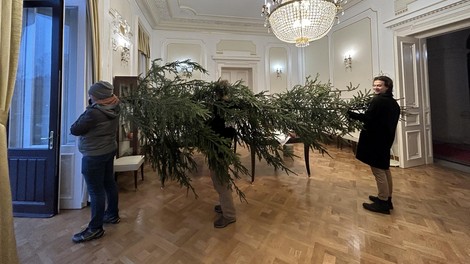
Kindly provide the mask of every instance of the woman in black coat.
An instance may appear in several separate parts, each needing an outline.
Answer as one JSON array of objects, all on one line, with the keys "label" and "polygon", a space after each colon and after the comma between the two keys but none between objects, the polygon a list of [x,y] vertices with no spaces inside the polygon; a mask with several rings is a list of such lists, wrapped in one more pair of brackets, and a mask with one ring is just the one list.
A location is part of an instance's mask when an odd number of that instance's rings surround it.
[{"label": "woman in black coat", "polygon": [[358,120],[364,123],[363,129],[361,131],[357,148],[356,157],[359,160],[369,165],[376,180],[378,191],[378,196],[368,196],[373,203],[363,203],[363,207],[368,210],[386,214],[390,214],[390,209],[393,209],[391,198],[393,187],[392,177],[389,169],[390,165],[390,151],[395,137],[395,133],[400,113],[400,108],[393,96],[393,82],[389,77],[383,76],[374,77],[373,88],[375,95],[371,101],[365,113],[357,113],[349,111],[348,114],[350,118]]}]

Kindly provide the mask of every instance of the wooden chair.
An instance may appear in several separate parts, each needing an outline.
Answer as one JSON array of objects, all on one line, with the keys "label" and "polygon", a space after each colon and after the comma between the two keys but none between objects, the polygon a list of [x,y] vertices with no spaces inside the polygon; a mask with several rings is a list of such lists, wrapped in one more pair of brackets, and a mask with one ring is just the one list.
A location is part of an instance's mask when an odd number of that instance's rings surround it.
[{"label": "wooden chair", "polygon": [[144,165],[145,157],[142,155],[133,155],[129,156],[126,156],[120,157],[114,160],[114,164],[115,180],[117,181],[117,172],[133,171],[134,177],[135,186],[135,190],[137,190],[137,172],[140,168],[141,172],[141,179],[144,180]]}]

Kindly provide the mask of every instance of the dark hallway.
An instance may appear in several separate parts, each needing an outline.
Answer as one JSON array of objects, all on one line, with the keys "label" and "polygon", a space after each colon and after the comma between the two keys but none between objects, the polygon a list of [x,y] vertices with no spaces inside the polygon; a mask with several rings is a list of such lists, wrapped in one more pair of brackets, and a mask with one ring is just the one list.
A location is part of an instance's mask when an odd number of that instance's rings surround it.
[{"label": "dark hallway", "polygon": [[470,51],[470,28],[434,37],[427,39],[428,70],[429,84],[433,146],[433,156],[435,160],[442,160],[470,167]]},{"label": "dark hallway", "polygon": [[433,142],[434,158],[456,163],[470,167],[470,145],[466,144],[456,144],[452,143],[440,142],[434,140]]}]

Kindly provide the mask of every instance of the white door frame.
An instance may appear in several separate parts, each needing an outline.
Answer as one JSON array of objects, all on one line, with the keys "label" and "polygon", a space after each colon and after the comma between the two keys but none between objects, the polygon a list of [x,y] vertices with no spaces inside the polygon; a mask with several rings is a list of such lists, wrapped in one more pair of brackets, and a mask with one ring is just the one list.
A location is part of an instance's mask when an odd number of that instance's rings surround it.
[{"label": "white door frame", "polygon": [[[82,156],[78,149],[78,138],[75,139],[75,145],[61,144],[60,154],[61,158],[60,176],[59,205],[59,209],[80,209],[86,206],[88,196],[86,190],[86,186],[81,171],[81,160]],[[74,87],[76,87],[75,96],[76,102],[75,113],[77,117],[84,111],[87,104],[87,99],[86,95],[85,82],[86,74],[85,59],[70,63],[77,63],[76,72],[71,74],[76,75],[76,82]],[[71,6],[78,7],[78,39],[86,39],[86,2],[75,0],[65,0],[65,6]],[[82,58],[86,58],[86,47],[85,40],[77,45],[77,58]],[[66,102],[63,102],[62,105],[63,107]]]}]

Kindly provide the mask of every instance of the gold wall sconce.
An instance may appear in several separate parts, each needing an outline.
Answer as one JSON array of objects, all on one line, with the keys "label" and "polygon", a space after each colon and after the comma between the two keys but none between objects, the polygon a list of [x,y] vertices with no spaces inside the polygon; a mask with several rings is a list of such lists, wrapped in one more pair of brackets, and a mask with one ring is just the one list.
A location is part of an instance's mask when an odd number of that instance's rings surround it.
[{"label": "gold wall sconce", "polygon": [[130,55],[131,39],[132,35],[131,28],[127,21],[114,9],[110,9],[109,13],[110,13],[113,19],[112,22],[112,47],[114,51],[121,50],[121,62],[127,64],[130,59]]},{"label": "gold wall sconce", "polygon": [[277,68],[276,71],[276,76],[277,78],[281,78],[282,70],[281,68]]},{"label": "gold wall sconce", "polygon": [[344,61],[344,65],[346,70],[352,70],[352,59],[350,55],[346,55],[348,56],[345,56]]}]

